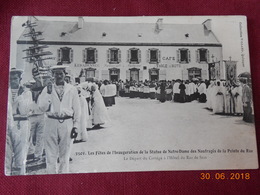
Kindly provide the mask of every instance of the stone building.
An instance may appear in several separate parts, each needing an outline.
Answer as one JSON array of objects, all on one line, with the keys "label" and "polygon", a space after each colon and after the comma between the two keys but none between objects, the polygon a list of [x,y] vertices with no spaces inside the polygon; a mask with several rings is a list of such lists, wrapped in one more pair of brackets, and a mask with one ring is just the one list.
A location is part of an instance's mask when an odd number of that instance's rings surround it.
[{"label": "stone building", "polygon": [[[75,79],[79,77],[83,80],[88,77],[95,77],[101,80],[138,80],[164,80],[181,79],[185,80],[199,77],[204,80],[210,77],[210,73],[208,63],[212,62],[213,56],[219,60],[219,64],[220,78],[224,78],[223,68],[222,45],[212,31],[211,26],[211,20],[207,20],[201,24],[169,24],[163,23],[163,19],[159,18],[153,23],[117,23],[87,22],[80,16],[77,22],[57,21],[48,21],[36,20],[35,30],[41,32],[43,38],[40,43],[50,46],[46,49],[52,52],[52,59],[45,60],[46,65],[56,64],[60,62],[69,66],[68,71]],[[28,77],[33,64],[23,59],[27,54],[23,50],[27,49],[32,43],[29,37],[22,36],[26,33],[26,28],[17,42],[17,67],[25,69]]]}]

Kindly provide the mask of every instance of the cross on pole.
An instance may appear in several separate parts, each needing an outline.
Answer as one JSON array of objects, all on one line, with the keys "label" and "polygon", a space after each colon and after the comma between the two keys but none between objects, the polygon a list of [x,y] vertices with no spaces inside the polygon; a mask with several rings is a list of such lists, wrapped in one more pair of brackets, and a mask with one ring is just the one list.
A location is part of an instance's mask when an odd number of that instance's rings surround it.
[{"label": "cross on pole", "polygon": [[214,62],[214,57],[215,57],[212,53],[211,59],[212,57],[212,62]]}]

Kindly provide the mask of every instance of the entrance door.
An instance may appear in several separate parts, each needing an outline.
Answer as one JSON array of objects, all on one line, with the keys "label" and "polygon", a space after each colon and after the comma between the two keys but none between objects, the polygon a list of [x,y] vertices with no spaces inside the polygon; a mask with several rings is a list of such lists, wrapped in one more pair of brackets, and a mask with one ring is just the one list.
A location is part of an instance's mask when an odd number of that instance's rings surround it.
[{"label": "entrance door", "polygon": [[139,81],[139,70],[131,70],[130,73],[130,80],[135,81],[133,80],[138,81]]},{"label": "entrance door", "polygon": [[188,70],[189,80],[192,80],[194,78],[201,78],[201,69],[199,68],[193,67],[195,68],[189,68]]},{"label": "entrance door", "polygon": [[110,80],[113,81],[118,81],[119,80],[119,76],[120,70],[121,69],[113,68],[109,70],[110,74]]},{"label": "entrance door", "polygon": [[111,75],[110,78],[111,81],[118,81],[118,75]]},{"label": "entrance door", "polygon": [[157,80],[158,82],[159,78],[159,69],[154,68],[149,70],[150,80],[153,81]]}]

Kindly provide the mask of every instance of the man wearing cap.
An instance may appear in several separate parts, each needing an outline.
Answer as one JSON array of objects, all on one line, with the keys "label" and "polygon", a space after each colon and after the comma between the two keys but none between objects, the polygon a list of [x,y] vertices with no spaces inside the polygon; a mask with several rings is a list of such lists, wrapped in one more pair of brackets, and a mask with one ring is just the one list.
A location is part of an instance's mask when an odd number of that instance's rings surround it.
[{"label": "man wearing cap", "polygon": [[[49,83],[43,90],[39,98],[39,105],[42,110],[46,112],[47,115],[45,131],[45,144],[47,167],[47,173],[51,174],[60,173],[69,173],[69,161],[71,145],[73,140],[72,139],[77,137],[77,129],[79,129],[80,117],[81,111],[79,97],[77,91],[75,87],[65,82],[65,70],[66,66],[59,64],[51,68],[54,78],[54,84]],[[58,171],[57,161],[58,157],[60,165]]]},{"label": "man wearing cap", "polygon": [[7,151],[11,152],[13,154],[7,154],[5,158],[12,158],[6,160],[12,163],[6,166],[6,175],[26,175],[26,160],[29,144],[29,138],[30,124],[28,120],[28,116],[30,112],[30,108],[32,103],[32,95],[30,91],[24,91],[24,88],[20,84],[22,77],[22,71],[14,68],[10,72],[10,80],[9,85],[10,83],[9,96],[9,101],[12,105],[13,123],[12,128],[9,128],[8,133],[9,140],[6,147]]},{"label": "man wearing cap", "polygon": [[45,119],[44,112],[41,111],[38,104],[37,105],[39,93],[41,92],[40,88],[42,88],[42,85],[34,80],[32,80],[28,83],[31,85],[31,89],[33,96],[33,102],[31,108],[31,112],[29,116],[29,120],[31,125],[30,136],[30,145],[28,153],[28,155],[29,159],[32,155],[33,160],[39,162],[42,160],[43,151],[44,147],[44,135]]}]

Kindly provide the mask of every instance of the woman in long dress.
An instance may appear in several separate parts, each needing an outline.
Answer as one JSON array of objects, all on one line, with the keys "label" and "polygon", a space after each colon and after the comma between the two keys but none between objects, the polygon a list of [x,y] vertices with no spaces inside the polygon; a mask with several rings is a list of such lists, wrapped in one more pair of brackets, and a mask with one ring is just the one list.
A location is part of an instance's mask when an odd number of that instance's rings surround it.
[{"label": "woman in long dress", "polygon": [[88,109],[88,105],[86,99],[82,94],[82,90],[83,90],[81,86],[79,85],[78,84],[77,88],[79,96],[81,109],[81,113],[80,124],[79,131],[78,135],[77,140],[83,141],[87,141],[87,125],[88,127],[87,122],[89,118]]},{"label": "woman in long dress", "polygon": [[214,81],[210,81],[210,85],[208,87],[206,92],[207,104],[207,108],[211,110],[212,110],[212,103],[213,95],[212,97],[214,86],[215,86]]},{"label": "woman in long dress", "polygon": [[107,114],[107,109],[105,105],[102,97],[100,93],[96,84],[94,82],[91,87],[92,96],[93,100],[92,108],[93,118],[92,122],[94,126],[93,128],[97,128],[106,123],[109,119],[108,112]]}]

